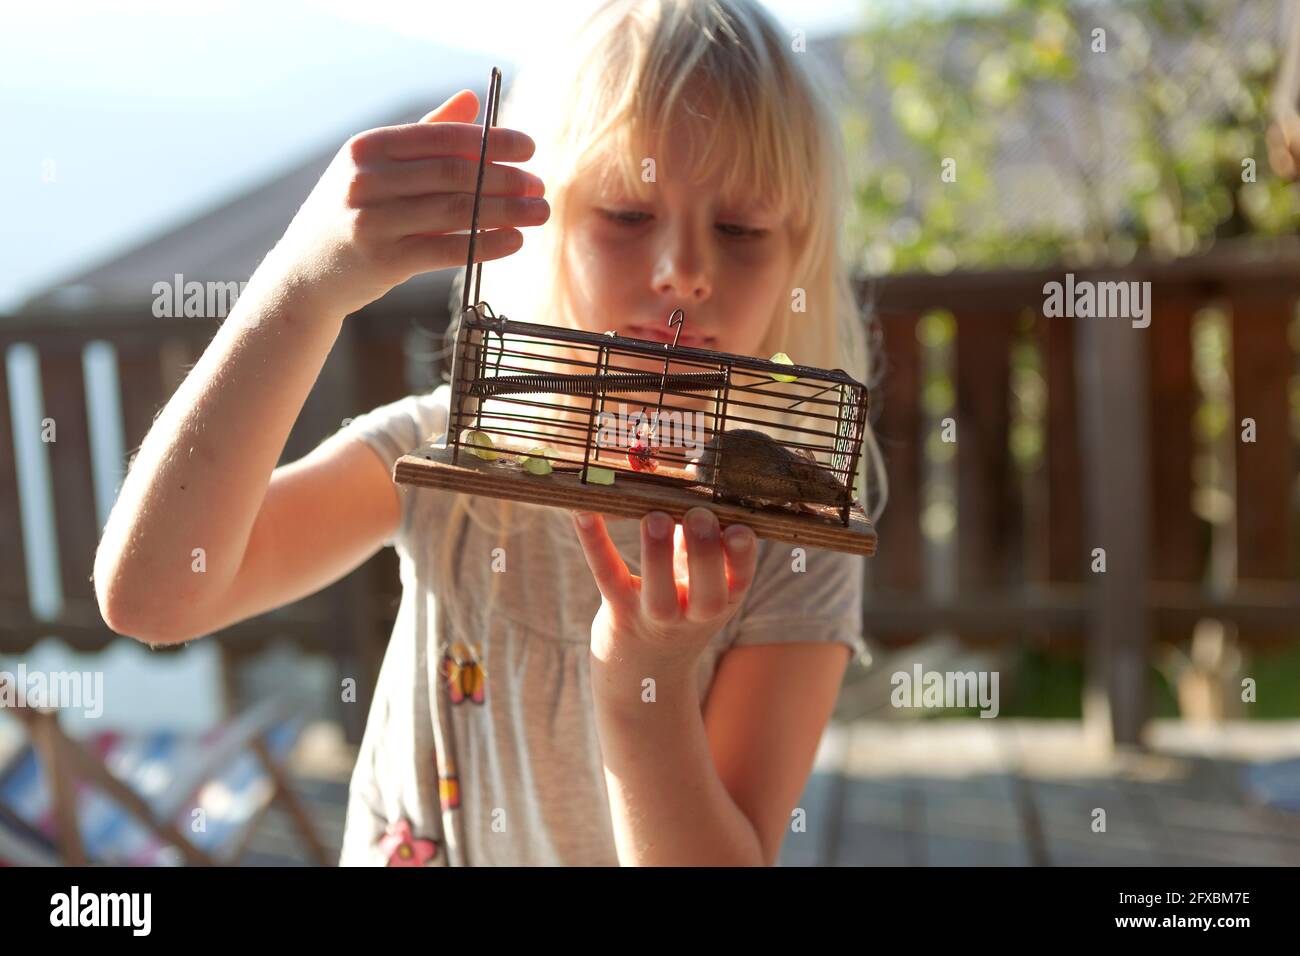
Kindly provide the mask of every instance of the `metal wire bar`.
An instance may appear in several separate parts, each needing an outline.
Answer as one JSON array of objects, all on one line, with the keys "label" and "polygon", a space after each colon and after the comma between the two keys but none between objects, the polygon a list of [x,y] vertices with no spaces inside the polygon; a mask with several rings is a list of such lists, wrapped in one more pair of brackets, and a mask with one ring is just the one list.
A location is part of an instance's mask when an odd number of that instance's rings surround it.
[{"label": "metal wire bar", "polygon": [[643,373],[573,375],[554,373],[511,375],[482,379],[472,383],[470,393],[478,397],[489,397],[507,394],[551,393],[577,395],[648,391],[665,384],[681,391],[709,391],[722,387],[726,379],[725,373],[711,372],[664,374],[648,372]]},{"label": "metal wire bar", "polygon": [[483,181],[485,170],[489,127],[495,126],[501,79],[501,71],[493,66],[490,77],[488,100],[485,108],[474,202],[469,237],[466,271],[463,289],[462,313],[470,307],[471,280],[473,280],[475,302],[479,301],[479,283],[481,279],[482,263],[475,264],[474,255],[478,230],[478,223]]}]

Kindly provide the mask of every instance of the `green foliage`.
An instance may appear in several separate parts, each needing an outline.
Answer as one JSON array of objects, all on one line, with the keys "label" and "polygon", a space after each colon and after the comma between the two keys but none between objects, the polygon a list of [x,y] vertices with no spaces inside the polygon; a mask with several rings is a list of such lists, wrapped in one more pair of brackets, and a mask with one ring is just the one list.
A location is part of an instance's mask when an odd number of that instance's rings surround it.
[{"label": "green foliage", "polygon": [[[1042,718],[1081,719],[1085,673],[1084,662],[1077,653],[1053,651],[1037,647],[1019,647],[1016,652],[1017,657],[1012,681],[1005,690],[999,717],[1006,718]],[[1149,702],[1152,718],[1167,718],[1179,716],[1174,694],[1162,674],[1152,666],[1148,671]]]},{"label": "green foliage", "polygon": [[[890,129],[872,129],[876,117],[857,106],[842,118],[850,156],[857,157],[848,232],[863,272],[925,271],[1127,261],[1143,247],[1166,259],[1202,252],[1220,238],[1291,233],[1300,225],[1300,187],[1275,177],[1267,162],[1268,97],[1278,64],[1276,44],[1260,39],[1240,44],[1228,41],[1236,0],[1140,0],[1122,5],[1082,6],[1059,0],[1014,0],[996,14],[923,14],[880,21],[850,41],[844,56],[854,103],[872,102],[868,90],[888,98]],[[1019,127],[1051,157],[1044,168],[997,172],[999,142]],[[1010,223],[1005,211],[1017,204],[1079,210],[1077,214]],[[1052,108],[1068,94],[1073,97],[1070,125]],[[1079,158],[1088,138],[1099,147],[1098,162]],[[941,180],[944,160],[955,160],[956,181]],[[1105,152],[1122,148],[1124,161],[1107,166]],[[1105,51],[1094,51],[1097,27],[1105,29]],[[1153,57],[1153,46],[1175,52]],[[1242,166],[1253,161],[1253,183]]]}]

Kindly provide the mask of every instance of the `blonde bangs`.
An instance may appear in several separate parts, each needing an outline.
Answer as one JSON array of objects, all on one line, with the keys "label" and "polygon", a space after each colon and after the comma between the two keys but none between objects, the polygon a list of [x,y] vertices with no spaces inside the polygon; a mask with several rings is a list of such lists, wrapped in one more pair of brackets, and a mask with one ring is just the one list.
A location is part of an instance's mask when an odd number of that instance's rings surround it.
[{"label": "blonde bangs", "polygon": [[759,202],[781,216],[789,216],[792,228],[805,233],[818,200],[819,178],[815,160],[824,150],[812,101],[784,62],[783,39],[738,15],[732,6],[721,3],[686,4],[654,1],[629,8],[617,41],[593,53],[598,61],[584,74],[591,79],[580,111],[575,109],[567,132],[573,160],[567,171],[572,178],[591,176],[603,187],[615,186],[627,195],[648,201],[654,186],[643,178],[645,158],[656,159],[656,180],[683,174],[664,166],[666,136],[687,136],[690,145],[687,175],[694,181],[719,180],[723,200],[733,203]]}]

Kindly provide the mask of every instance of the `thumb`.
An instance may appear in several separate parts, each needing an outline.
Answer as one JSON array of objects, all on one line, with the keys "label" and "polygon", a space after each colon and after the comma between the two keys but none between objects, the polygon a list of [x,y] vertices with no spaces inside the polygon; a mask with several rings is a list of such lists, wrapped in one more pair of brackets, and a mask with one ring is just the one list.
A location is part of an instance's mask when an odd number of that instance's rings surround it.
[{"label": "thumb", "polygon": [[461,90],[448,99],[438,107],[425,115],[419,122],[425,123],[444,122],[459,122],[472,123],[477,115],[478,109],[478,101],[476,96],[471,90]]}]

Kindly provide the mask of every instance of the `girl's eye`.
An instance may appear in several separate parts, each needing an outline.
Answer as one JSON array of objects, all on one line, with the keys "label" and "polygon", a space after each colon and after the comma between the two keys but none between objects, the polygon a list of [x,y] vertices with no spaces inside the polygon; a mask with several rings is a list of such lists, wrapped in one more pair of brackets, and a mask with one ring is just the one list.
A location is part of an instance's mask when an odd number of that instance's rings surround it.
[{"label": "girl's eye", "polygon": [[761,238],[767,234],[767,230],[763,229],[754,229],[729,223],[718,223],[716,227],[726,235],[738,238]]},{"label": "girl's eye", "polygon": [[[653,218],[650,214],[638,211],[624,210],[600,209],[600,214],[606,219],[623,225],[632,226],[640,225]],[[765,237],[768,233],[768,229],[759,229],[747,227],[732,223],[717,223],[716,228],[726,236],[739,239],[759,239]]]},{"label": "girl's eye", "polygon": [[600,212],[606,218],[613,221],[627,225],[637,225],[649,219],[649,215],[642,212],[601,209]]}]

